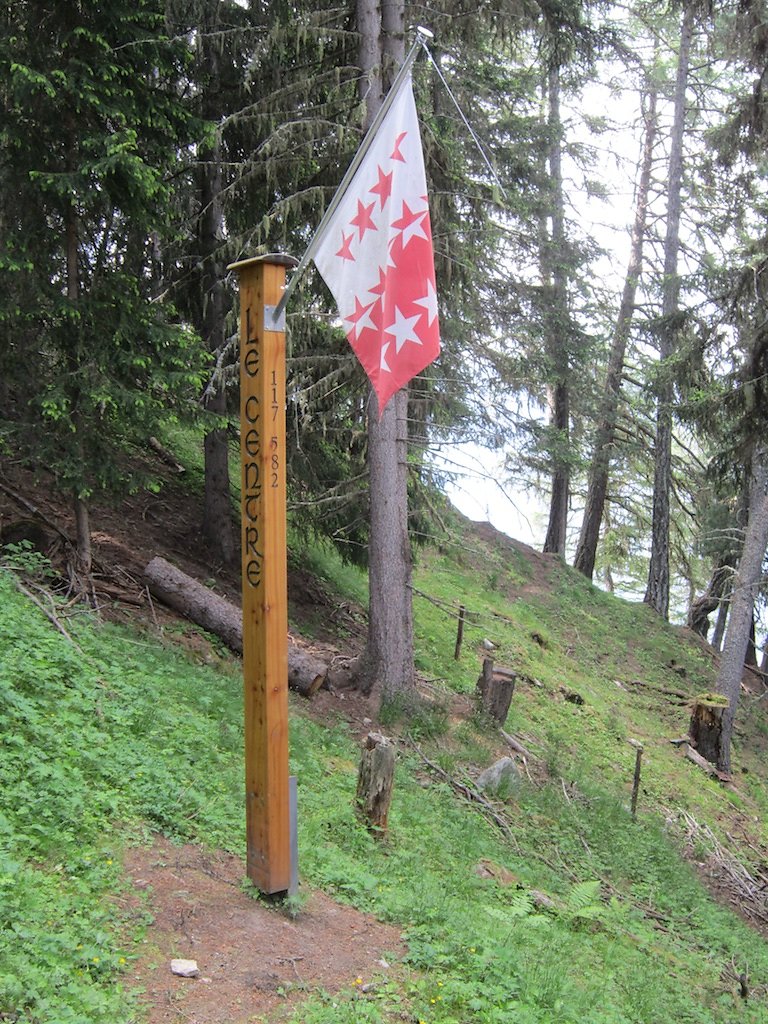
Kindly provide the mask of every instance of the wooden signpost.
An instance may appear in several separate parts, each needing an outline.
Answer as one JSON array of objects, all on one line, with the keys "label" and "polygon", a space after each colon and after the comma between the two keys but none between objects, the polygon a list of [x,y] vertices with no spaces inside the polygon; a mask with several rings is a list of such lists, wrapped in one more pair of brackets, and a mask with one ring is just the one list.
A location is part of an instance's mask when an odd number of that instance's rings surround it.
[{"label": "wooden signpost", "polygon": [[286,400],[285,323],[272,317],[284,290],[286,268],[297,264],[293,257],[269,255],[234,263],[227,268],[238,272],[240,288],[240,351],[242,592],[247,854],[247,876],[262,893],[273,894],[294,890],[297,879],[295,828],[295,781],[288,778],[288,719],[285,404]]}]

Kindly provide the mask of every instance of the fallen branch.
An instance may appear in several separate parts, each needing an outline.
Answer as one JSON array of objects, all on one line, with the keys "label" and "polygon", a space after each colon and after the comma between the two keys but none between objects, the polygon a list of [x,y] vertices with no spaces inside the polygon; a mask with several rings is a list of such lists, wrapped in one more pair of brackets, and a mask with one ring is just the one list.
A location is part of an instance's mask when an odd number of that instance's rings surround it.
[{"label": "fallen branch", "polygon": [[148,444],[152,449],[164,463],[174,470],[178,476],[186,472],[185,466],[181,465],[172,453],[162,445],[160,441],[154,436],[148,437]]},{"label": "fallen branch", "polygon": [[657,686],[642,680],[626,680],[626,684],[639,687],[650,690],[661,695],[673,697],[685,703],[690,702],[691,694],[668,688]]},{"label": "fallen branch", "polygon": [[525,759],[530,759],[533,757],[528,750],[518,741],[514,737],[507,733],[502,728],[500,731],[501,735],[507,743],[513,750],[521,755]]},{"label": "fallen branch", "polygon": [[45,525],[58,535],[69,547],[74,549],[75,545],[69,537],[60,527],[41,512],[41,510],[8,485],[0,481],[0,491],[5,494],[30,516]]},{"label": "fallen branch", "polygon": [[14,573],[10,573],[18,590],[39,609],[48,620],[57,630],[61,635],[65,637],[81,655],[83,651],[64,626],[54,612],[46,608],[43,604],[20,580]]},{"label": "fallen branch", "polygon": [[408,737],[406,742],[414,749],[428,769],[448,784],[453,790],[470,803],[477,806],[481,812],[491,823],[495,825],[515,848],[519,849],[518,845],[505,818],[482,793],[470,783],[461,782],[428,758],[414,741]]}]

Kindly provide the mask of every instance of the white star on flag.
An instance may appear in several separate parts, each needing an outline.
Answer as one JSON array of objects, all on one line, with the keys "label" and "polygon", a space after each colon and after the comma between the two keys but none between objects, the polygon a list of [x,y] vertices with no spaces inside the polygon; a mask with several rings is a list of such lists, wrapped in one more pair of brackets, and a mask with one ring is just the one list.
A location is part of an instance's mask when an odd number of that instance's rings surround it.
[{"label": "white star on flag", "polygon": [[347,190],[328,221],[313,259],[336,301],[349,340],[377,393],[380,415],[391,396],[437,357],[440,347],[432,240],[423,159],[410,73],[403,82]]},{"label": "white star on flag", "polygon": [[401,349],[406,342],[412,342],[419,345],[422,344],[418,334],[415,333],[414,326],[421,317],[421,313],[411,317],[405,317],[396,305],[394,313],[395,319],[389,327],[385,328],[385,333],[393,335],[396,340],[396,351],[399,355]]},{"label": "white star on flag", "polygon": [[428,318],[428,322],[431,326],[438,314],[437,294],[431,281],[427,279],[427,294],[421,298],[414,299],[415,304],[423,307],[427,313]]}]

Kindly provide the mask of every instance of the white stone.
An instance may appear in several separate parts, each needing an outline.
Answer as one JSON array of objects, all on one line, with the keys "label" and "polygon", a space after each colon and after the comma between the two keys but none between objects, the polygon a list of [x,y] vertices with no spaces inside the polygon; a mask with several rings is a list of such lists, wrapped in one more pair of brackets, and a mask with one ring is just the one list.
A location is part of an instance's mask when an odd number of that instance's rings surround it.
[{"label": "white stone", "polygon": [[200,972],[196,961],[189,959],[173,959],[171,962],[171,970],[174,975],[187,978],[195,978],[199,976]]}]

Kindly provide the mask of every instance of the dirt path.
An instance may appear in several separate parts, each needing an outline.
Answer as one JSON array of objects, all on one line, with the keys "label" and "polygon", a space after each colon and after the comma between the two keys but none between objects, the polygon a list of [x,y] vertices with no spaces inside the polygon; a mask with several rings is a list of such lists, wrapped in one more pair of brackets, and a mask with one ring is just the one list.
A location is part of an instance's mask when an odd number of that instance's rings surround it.
[{"label": "dirt path", "polygon": [[[311,990],[322,989],[331,994],[345,988],[361,991],[376,978],[389,974],[404,950],[399,931],[313,890],[295,920],[282,910],[268,907],[241,889],[245,865],[235,856],[190,845],[176,847],[160,837],[149,847],[131,848],[124,857],[130,890],[129,909],[149,911],[153,918],[128,976],[127,987],[142,989],[148,1024],[253,1024],[273,1019],[300,1002]],[[176,958],[196,959],[202,976],[196,979],[177,978],[170,971],[170,960]]]}]

